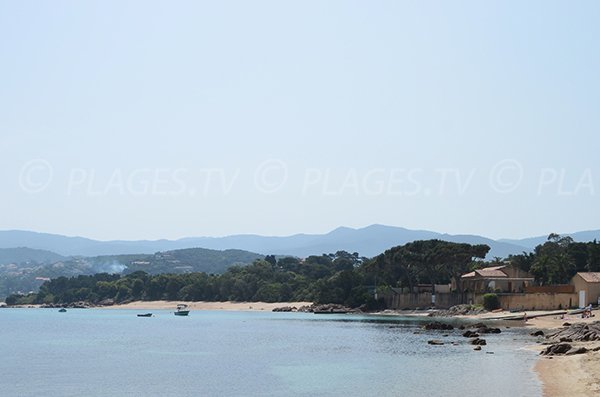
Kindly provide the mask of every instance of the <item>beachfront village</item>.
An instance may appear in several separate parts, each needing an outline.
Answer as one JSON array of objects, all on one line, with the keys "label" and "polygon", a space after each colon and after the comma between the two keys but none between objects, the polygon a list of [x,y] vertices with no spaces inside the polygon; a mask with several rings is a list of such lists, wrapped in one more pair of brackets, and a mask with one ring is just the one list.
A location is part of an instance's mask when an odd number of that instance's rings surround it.
[{"label": "beachfront village", "polygon": [[577,272],[567,284],[536,285],[534,276],[510,263],[502,265],[482,268],[461,275],[460,282],[453,282],[449,284],[419,284],[411,291],[407,288],[391,288],[390,292],[386,297],[386,306],[391,309],[413,309],[430,307],[447,308],[461,304],[482,305],[486,294],[495,294],[498,298],[499,308],[510,311],[554,310],[576,308],[584,308],[591,304],[595,306],[600,303],[600,272]]}]

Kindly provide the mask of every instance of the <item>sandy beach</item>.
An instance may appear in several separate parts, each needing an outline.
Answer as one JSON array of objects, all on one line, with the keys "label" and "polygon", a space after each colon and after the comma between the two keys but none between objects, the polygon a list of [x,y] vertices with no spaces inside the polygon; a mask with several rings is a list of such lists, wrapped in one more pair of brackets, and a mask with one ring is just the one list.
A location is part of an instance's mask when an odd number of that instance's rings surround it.
[{"label": "sandy beach", "polygon": [[[570,356],[540,357],[534,368],[543,384],[543,396],[548,397],[561,397],[566,396],[573,397],[598,395],[600,391],[600,352],[590,352],[583,354]],[[527,322],[527,326],[548,330],[560,328],[566,322],[573,323],[588,323],[600,320],[597,315],[592,318],[583,319],[579,316],[572,316],[566,315],[564,319],[559,316],[538,317]],[[574,347],[584,346],[589,349],[600,346],[600,342],[573,342]],[[540,351],[543,346],[537,346],[536,350]]]},{"label": "sandy beach", "polygon": [[302,306],[310,306],[313,302],[280,302],[276,303],[256,302],[233,302],[229,301],[223,302],[209,302],[201,301],[195,302],[173,301],[136,301],[131,303],[100,307],[103,309],[129,309],[152,310],[174,310],[178,304],[186,304],[190,310],[215,310],[238,311],[271,311],[275,308],[287,306],[299,308]]}]

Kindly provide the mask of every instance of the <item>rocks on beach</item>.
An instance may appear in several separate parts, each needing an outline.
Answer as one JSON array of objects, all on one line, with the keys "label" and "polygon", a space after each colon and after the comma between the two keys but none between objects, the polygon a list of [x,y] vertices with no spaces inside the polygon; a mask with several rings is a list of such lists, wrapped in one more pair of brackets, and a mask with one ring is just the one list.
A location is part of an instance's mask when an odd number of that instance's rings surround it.
[{"label": "rocks on beach", "polygon": [[446,310],[437,310],[432,312],[428,314],[428,316],[435,317],[451,317],[459,315],[477,315],[486,312],[486,310],[482,308],[484,307],[465,304],[453,306]]},{"label": "rocks on beach", "polygon": [[67,304],[44,304],[39,307],[42,308],[69,308],[82,309],[86,309],[94,307],[96,307],[97,306],[89,302],[83,301],[78,301],[80,302],[75,302]]},{"label": "rocks on beach", "polygon": [[[115,305],[115,301],[112,299],[106,299],[96,303],[92,303],[88,301],[79,301],[66,304],[55,304],[51,303],[45,304],[40,305],[40,308],[52,308],[50,309],[59,308],[84,309],[92,308],[97,307],[111,306]],[[130,303],[129,301],[120,302],[120,304]]]},{"label": "rocks on beach", "polygon": [[338,304],[313,304],[308,306],[302,306],[298,308],[294,307],[286,306],[274,308],[272,311],[275,312],[293,312],[316,313],[329,313],[334,314],[357,313],[363,312],[359,309],[354,309]]},{"label": "rocks on beach", "polygon": [[556,341],[560,341],[561,339],[573,341],[600,341],[600,321],[596,321],[592,323],[576,323],[547,335],[547,339]]},{"label": "rocks on beach", "polygon": [[291,306],[286,306],[282,307],[279,307],[273,308],[272,312],[297,312],[298,310],[299,309],[294,306],[290,307]]},{"label": "rocks on beach", "polygon": [[545,356],[575,355],[584,354],[593,351],[600,351],[600,345],[592,348],[581,346],[575,346],[570,343],[584,343],[600,341],[600,320],[592,323],[580,323],[570,324],[559,330],[545,336],[552,343],[539,353]]}]

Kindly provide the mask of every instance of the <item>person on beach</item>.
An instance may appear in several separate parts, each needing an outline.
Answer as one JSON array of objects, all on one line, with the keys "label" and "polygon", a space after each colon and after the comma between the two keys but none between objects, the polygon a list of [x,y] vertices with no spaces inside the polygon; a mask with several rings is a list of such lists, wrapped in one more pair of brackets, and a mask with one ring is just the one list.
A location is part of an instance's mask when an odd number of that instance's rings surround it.
[{"label": "person on beach", "polygon": [[524,312],[523,319],[524,322],[527,322],[527,314],[528,313]]}]

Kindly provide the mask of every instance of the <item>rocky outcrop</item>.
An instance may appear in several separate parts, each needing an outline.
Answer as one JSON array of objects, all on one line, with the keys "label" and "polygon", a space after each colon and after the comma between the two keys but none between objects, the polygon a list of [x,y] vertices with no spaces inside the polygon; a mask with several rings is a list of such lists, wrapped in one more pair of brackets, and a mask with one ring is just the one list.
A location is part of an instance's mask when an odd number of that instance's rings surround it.
[{"label": "rocky outcrop", "polygon": [[[600,341],[600,321],[596,321],[592,323],[581,323],[569,324],[554,332],[547,334],[546,338],[550,341],[550,345],[540,352],[541,355],[550,356],[572,355],[583,354],[593,351],[600,351],[600,347],[596,344],[590,344],[597,347],[590,347],[589,342]],[[585,343],[587,346],[580,346]],[[570,344],[575,342],[577,345]]]},{"label": "rocky outcrop", "polygon": [[480,346],[487,345],[487,343],[485,339],[476,338],[472,340],[469,342],[473,345],[477,345]]},{"label": "rocky outcrop", "polygon": [[557,343],[559,344],[554,344],[547,347],[547,348],[540,352],[541,355],[552,356],[559,355],[563,355],[570,351],[572,349],[572,345],[567,343]]},{"label": "rocky outcrop", "polygon": [[272,310],[274,312],[297,312],[298,310],[295,306],[289,307],[291,306],[285,306],[283,307],[277,307]]},{"label": "rocky outcrop", "polygon": [[548,339],[556,341],[566,340],[575,341],[600,341],[600,321],[596,321],[592,323],[578,323],[570,325],[553,333],[547,335]]},{"label": "rocky outcrop", "polygon": [[100,306],[111,306],[115,304],[115,301],[112,299],[104,299],[97,304]]},{"label": "rocky outcrop", "polygon": [[450,317],[460,315],[476,315],[487,311],[480,306],[464,304],[459,305],[453,306],[446,310],[437,310],[432,312],[428,314],[428,316],[435,317]]},{"label": "rocky outcrop", "polygon": [[436,321],[434,322],[430,322],[423,326],[423,329],[428,330],[453,330],[454,328],[452,325]]},{"label": "rocky outcrop", "polygon": [[334,314],[357,313],[363,312],[359,309],[353,309],[343,305],[339,304],[313,304],[309,306],[303,306],[297,309],[298,312],[316,313],[325,314],[329,313]]},{"label": "rocky outcrop", "polygon": [[467,330],[462,335],[463,337],[472,338],[476,338],[480,336],[479,334],[473,331]]},{"label": "rocky outcrop", "polygon": [[487,325],[483,323],[477,323],[470,326],[472,328],[476,328],[478,333],[483,334],[496,334],[501,333],[501,329],[499,328],[490,327]]},{"label": "rocky outcrop", "polygon": [[53,303],[45,304],[41,305],[40,308],[70,308],[85,309],[95,307],[95,305],[89,302],[85,301],[77,301],[79,302],[74,302],[66,304],[51,304]]}]

